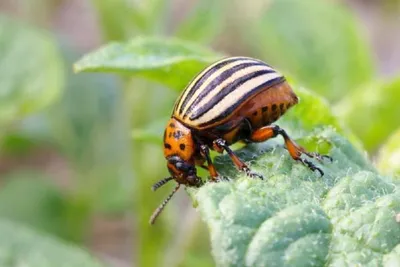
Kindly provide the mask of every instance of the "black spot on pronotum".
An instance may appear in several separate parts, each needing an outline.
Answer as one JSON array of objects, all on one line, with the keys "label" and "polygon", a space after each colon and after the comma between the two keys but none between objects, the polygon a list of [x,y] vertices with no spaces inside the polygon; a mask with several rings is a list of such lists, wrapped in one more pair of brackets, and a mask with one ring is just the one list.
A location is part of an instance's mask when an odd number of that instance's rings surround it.
[{"label": "black spot on pronotum", "polygon": [[165,143],[164,146],[164,148],[169,149],[171,149],[171,145],[167,143]]},{"label": "black spot on pronotum", "polygon": [[185,149],[185,144],[180,144],[179,146],[182,151],[186,150]]},{"label": "black spot on pronotum", "polygon": [[276,103],[275,105],[274,103],[272,106],[272,111],[276,111],[277,107]]},{"label": "black spot on pronotum", "polygon": [[252,115],[254,116],[257,116],[258,112],[256,111],[254,112],[253,113]]},{"label": "black spot on pronotum", "polygon": [[262,107],[262,112],[264,113],[268,111],[268,107]]},{"label": "black spot on pronotum", "polygon": [[281,103],[279,109],[280,107],[280,111],[283,112],[284,112],[284,103]]},{"label": "black spot on pronotum", "polygon": [[175,139],[180,139],[182,137],[183,133],[182,132],[178,130],[179,131],[174,132],[173,135]]},{"label": "black spot on pronotum", "polygon": [[291,104],[289,103],[286,104],[286,109],[289,109],[291,106]]},{"label": "black spot on pronotum", "polygon": [[171,138],[173,133],[171,132],[169,132],[168,137]]},{"label": "black spot on pronotum", "polygon": [[171,123],[170,122],[169,127],[174,128],[176,127],[174,123]]}]

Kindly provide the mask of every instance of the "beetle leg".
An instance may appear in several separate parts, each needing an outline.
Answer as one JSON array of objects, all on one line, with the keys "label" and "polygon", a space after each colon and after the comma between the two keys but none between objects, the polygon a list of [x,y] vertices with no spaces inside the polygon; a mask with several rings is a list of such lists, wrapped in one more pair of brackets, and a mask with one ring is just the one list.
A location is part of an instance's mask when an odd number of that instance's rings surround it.
[{"label": "beetle leg", "polygon": [[314,152],[309,152],[304,149],[305,148],[299,147],[302,149],[302,153],[303,153],[312,158],[314,158],[321,162],[324,160],[322,159],[327,159],[331,161],[332,162],[333,162],[333,158],[327,155],[322,155],[318,153]]},{"label": "beetle leg", "polygon": [[223,153],[224,149],[222,146],[218,145],[216,141],[214,141],[213,144],[213,148],[216,152],[221,153]]},{"label": "beetle leg", "polygon": [[241,171],[245,172],[247,175],[253,178],[256,177],[262,179],[264,177],[259,174],[252,172],[248,166],[243,162],[239,159],[239,158],[230,148],[227,144],[226,141],[220,138],[221,139],[216,139],[213,143],[214,147],[216,146],[220,148],[221,150],[225,150],[226,151],[236,167]]},{"label": "beetle leg", "polygon": [[208,170],[210,174],[213,181],[216,181],[219,175],[218,174],[216,170],[214,165],[213,164],[210,154],[209,148],[205,145],[200,145],[200,151],[201,155],[205,158],[207,162]]},{"label": "beetle leg", "polygon": [[308,152],[302,147],[295,143],[288,135],[285,130],[284,130],[278,126],[266,126],[254,131],[249,139],[254,142],[260,142],[268,140],[268,139],[276,137],[277,135],[281,135],[284,139],[287,150],[288,149],[289,153],[294,160],[302,162],[302,163],[313,171],[317,170],[322,176],[324,175],[323,171],[317,167],[311,162],[305,159],[301,159],[301,155],[304,154],[310,157],[320,160],[324,158],[332,159],[331,157],[323,155],[313,152]]}]

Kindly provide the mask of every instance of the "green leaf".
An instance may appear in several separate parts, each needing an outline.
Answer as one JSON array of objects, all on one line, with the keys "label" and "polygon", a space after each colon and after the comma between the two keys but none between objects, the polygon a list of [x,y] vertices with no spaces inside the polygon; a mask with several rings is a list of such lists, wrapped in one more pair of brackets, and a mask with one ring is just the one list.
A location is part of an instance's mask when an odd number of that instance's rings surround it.
[{"label": "green leaf", "polygon": [[52,267],[56,266],[61,267],[74,267],[78,266],[93,267],[105,266],[83,250],[49,236],[35,232],[30,229],[16,223],[3,220],[0,220],[0,236],[2,237],[0,240],[0,266],[9,267],[15,266],[36,267]]},{"label": "green leaf", "polygon": [[188,13],[186,18],[178,27],[176,32],[176,36],[183,39],[206,43],[210,42],[218,33],[222,30],[223,22],[224,1],[202,0],[204,1],[198,1],[197,5]]},{"label": "green leaf", "polygon": [[396,175],[400,177],[400,127],[388,140],[382,147],[379,154],[377,161],[377,166],[383,173],[391,175]]},{"label": "green leaf", "polygon": [[173,39],[162,39],[150,37],[143,37],[134,39],[126,43],[119,43],[115,42],[87,55],[77,62],[74,66],[76,72],[111,72],[115,73],[135,75],[156,81],[177,90],[182,90],[191,79],[202,69],[207,65],[221,57],[221,56],[209,50],[189,42]]},{"label": "green leaf", "polygon": [[325,144],[330,147],[329,154],[333,159],[332,163],[327,160],[323,162],[312,160],[316,165],[320,166],[325,173],[323,177],[292,159],[282,145],[271,142],[255,145],[250,145],[236,153],[248,163],[253,170],[263,175],[265,180],[252,179],[238,173],[227,156],[220,156],[215,159],[216,166],[221,175],[233,179],[227,182],[208,183],[198,189],[192,188],[187,189],[209,229],[213,256],[218,266],[365,266],[371,263],[375,266],[390,262],[399,262],[400,256],[397,246],[400,242],[400,228],[395,219],[396,214],[400,212],[400,189],[391,179],[379,175],[367,160],[344,138],[329,128],[321,128],[302,138],[314,140],[317,149]]},{"label": "green leaf", "polygon": [[375,82],[371,84],[360,87],[352,93],[347,95],[335,108],[337,114],[354,132],[363,142],[366,148],[371,151],[377,149],[379,145],[387,139],[393,131],[400,127],[400,105],[397,104],[400,97],[400,77],[396,79],[388,82]]},{"label": "green leaf", "polygon": [[366,41],[360,33],[361,31],[352,15],[340,4],[333,1],[307,0],[308,1],[274,0],[267,7],[261,19],[251,20],[247,23],[243,23],[249,44],[260,55],[270,63],[282,69],[284,73],[289,74],[308,87],[313,89],[332,100],[338,100],[356,86],[369,81],[374,73],[371,52]]},{"label": "green leaf", "polygon": [[50,104],[59,96],[63,83],[63,69],[59,53],[54,42],[53,38],[44,32],[0,15],[0,120],[0,124],[8,123],[21,118],[31,113],[36,112]]}]

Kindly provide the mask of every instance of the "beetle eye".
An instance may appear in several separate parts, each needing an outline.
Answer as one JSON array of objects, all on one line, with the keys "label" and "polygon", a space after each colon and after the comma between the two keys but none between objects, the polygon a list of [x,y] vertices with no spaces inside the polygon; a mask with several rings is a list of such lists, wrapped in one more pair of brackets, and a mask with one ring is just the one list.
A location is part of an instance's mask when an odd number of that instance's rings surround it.
[{"label": "beetle eye", "polygon": [[183,168],[184,166],[185,165],[181,162],[177,162],[175,166],[176,166],[176,168],[181,170],[185,168]]},{"label": "beetle eye", "polygon": [[192,167],[191,165],[183,161],[180,161],[175,163],[175,167],[179,170],[180,170],[186,173],[190,171],[191,171]]}]

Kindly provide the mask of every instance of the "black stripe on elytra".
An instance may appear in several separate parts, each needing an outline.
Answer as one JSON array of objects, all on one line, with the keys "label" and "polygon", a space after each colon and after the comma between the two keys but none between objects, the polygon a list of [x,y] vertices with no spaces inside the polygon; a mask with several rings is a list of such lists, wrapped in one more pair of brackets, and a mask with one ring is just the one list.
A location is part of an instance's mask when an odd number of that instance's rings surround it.
[{"label": "black stripe on elytra", "polygon": [[[197,119],[203,115],[207,112],[219,102],[228,95],[233,92],[243,84],[248,81],[255,78],[275,71],[271,70],[260,70],[258,71],[252,72],[245,75],[237,79],[222,89],[215,97],[211,99],[211,101],[207,103],[203,106],[198,109],[194,112],[192,114],[190,117],[191,121]],[[252,92],[254,89],[250,91]]]},{"label": "black stripe on elytra", "polygon": [[[243,69],[254,66],[262,66],[269,67],[264,63],[256,61],[251,62],[243,63],[242,63],[224,71],[218,76],[214,79],[209,82],[204,89],[197,97],[188,108],[183,117],[186,117],[188,113],[189,115],[193,109],[195,109],[196,105],[205,97],[212,91],[220,84],[231,77],[237,72]],[[270,72],[274,72],[271,69]]]},{"label": "black stripe on elytra", "polygon": [[286,80],[283,76],[281,76],[260,85],[256,87],[243,96],[242,97],[242,98],[235,102],[236,103],[227,109],[217,117],[207,122],[203,123],[198,126],[202,127],[206,127],[207,125],[211,125],[221,120],[222,120],[230,114],[242,103],[248,99],[253,95],[254,95],[262,90],[265,90],[283,82]]},{"label": "black stripe on elytra", "polygon": [[[189,90],[189,92],[185,99],[184,99],[182,104],[179,110],[180,115],[183,111],[188,101],[204,82],[216,71],[222,67],[232,62],[245,59],[246,58],[233,58],[223,61],[218,63],[210,69],[205,73],[203,75],[200,79],[196,81],[197,82],[190,87],[191,88],[187,88],[184,90]],[[178,102],[176,103],[181,103],[181,99],[184,94],[185,93],[182,93]],[[190,85],[197,77],[197,76],[189,83]]]}]

